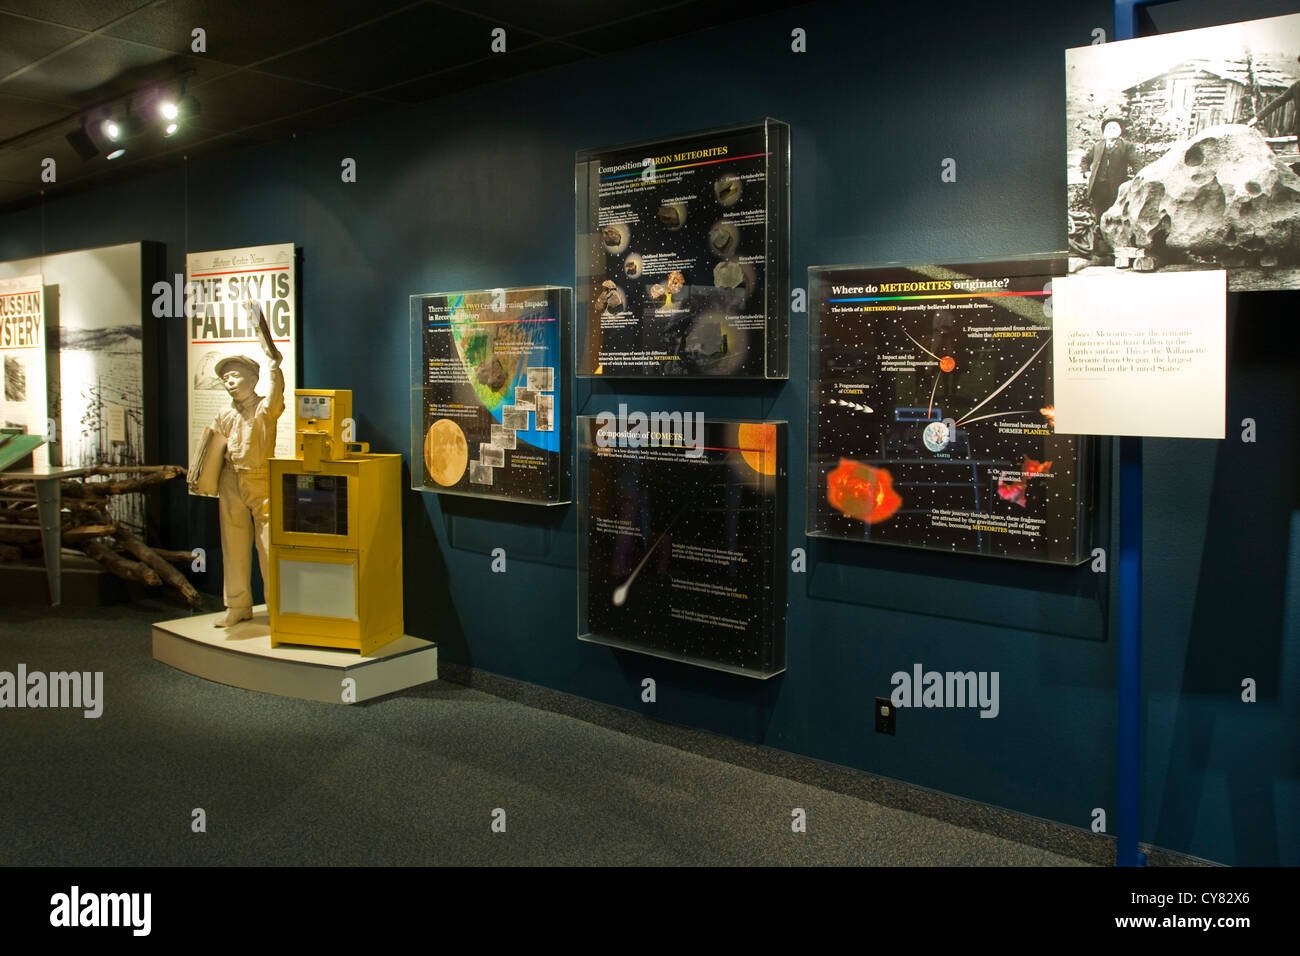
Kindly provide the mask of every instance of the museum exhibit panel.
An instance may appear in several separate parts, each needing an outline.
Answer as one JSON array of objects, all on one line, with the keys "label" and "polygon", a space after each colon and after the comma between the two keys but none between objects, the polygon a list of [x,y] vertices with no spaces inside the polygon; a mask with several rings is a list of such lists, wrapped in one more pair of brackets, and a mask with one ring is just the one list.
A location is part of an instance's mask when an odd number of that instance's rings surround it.
[{"label": "museum exhibit panel", "polygon": [[767,118],[760,123],[701,132],[672,139],[581,151],[576,160],[577,222],[578,374],[585,376],[715,376],[780,379],[788,377],[789,343],[787,300],[789,172],[789,126]]},{"label": "museum exhibit panel", "polygon": [[719,422],[688,413],[628,413],[623,405],[619,412],[579,418],[579,636],[584,640],[761,678],[771,677],[785,670],[785,589],[780,547],[785,532],[786,422]]},{"label": "museum exhibit panel", "polygon": [[[131,582],[109,611],[61,593],[66,610],[14,613],[28,634],[123,629],[110,661],[151,669],[110,675],[105,728],[130,708],[175,724],[179,748],[234,741],[255,770],[362,756],[429,791],[429,815],[454,817],[463,781],[478,771],[528,791],[498,798],[520,822],[553,782],[482,756],[528,752],[581,797],[586,775],[622,798],[644,774],[670,810],[714,794],[565,739],[559,721],[500,732],[495,695],[635,737],[708,756],[744,745],[750,770],[820,786],[857,775],[867,802],[1028,844],[1061,861],[1300,865],[1300,784],[1292,757],[1300,659],[1300,381],[1289,346],[1300,283],[1300,13],[1122,41],[1108,33],[1115,8],[1104,0],[1050,9],[1022,0],[978,13],[943,2],[887,11],[825,0],[608,50],[609,34],[572,30],[574,59],[500,77],[493,58],[435,67],[385,45],[449,15],[443,4],[400,6],[305,44],[315,68],[295,77],[288,47],[226,79],[222,59],[186,88],[209,103],[210,126],[116,175],[106,158],[10,201],[0,149],[0,575],[38,569],[52,601],[76,547]],[[312,769],[282,776],[300,803],[259,807],[265,829],[305,834],[326,791]],[[118,102],[78,107],[75,125],[93,132]],[[3,621],[34,669],[46,650]],[[627,859],[664,861],[643,834]],[[141,759],[132,786],[165,788]]]},{"label": "museum exhibit panel", "polygon": [[[47,432],[47,383],[44,285],[40,273],[0,279],[0,347],[4,364],[3,403],[0,407],[4,427],[14,433],[45,436]],[[34,462],[38,467],[48,465],[48,449],[41,447],[33,450]]]},{"label": "museum exhibit panel", "polygon": [[1078,253],[1106,260],[1089,264],[1092,269],[1111,267],[1146,272],[1162,269],[1226,268],[1232,291],[1300,289],[1300,261],[1294,246],[1296,189],[1292,176],[1300,161],[1296,135],[1300,103],[1295,100],[1300,14],[1283,16],[1067,49],[1066,56],[1067,177],[1071,248]]},{"label": "museum exhibit panel", "polygon": [[[265,383],[270,379],[270,365],[260,354],[257,314],[264,316],[282,358],[277,367],[283,377],[284,394],[292,396],[297,384],[297,302],[294,243],[286,243],[190,254],[186,255],[185,312],[190,334],[187,353],[190,462],[196,462],[206,428],[230,403],[218,366],[231,359],[251,361],[250,374]],[[273,446],[274,455],[285,457],[292,455],[294,435],[284,428],[278,430]]]},{"label": "museum exhibit panel", "polygon": [[810,268],[809,438],[807,534],[1069,564],[1085,561],[1091,549],[1090,523],[1095,507],[1095,440],[1055,432],[1052,369],[1052,282],[1068,269],[1064,255],[950,265],[835,266]]},{"label": "museum exhibit panel", "polygon": [[414,489],[546,505],[568,504],[571,496],[572,418],[570,407],[572,289],[565,287],[523,287],[411,296],[411,481]]},{"label": "museum exhibit panel", "polygon": [[[151,309],[155,283],[162,275],[163,246],[152,242],[127,243],[0,262],[0,280],[40,273],[42,285],[41,307],[50,327],[43,370],[31,369],[47,383],[19,381],[20,362],[12,363],[6,402],[19,393],[29,395],[28,402],[49,403],[39,417],[39,434],[46,435],[47,419],[54,425],[45,452],[51,465],[73,468],[104,465],[139,465],[158,460],[158,438],[156,318]],[[113,514],[138,530],[145,525],[145,501],[140,495],[130,495],[112,503]],[[13,418],[6,404],[6,421]]]}]

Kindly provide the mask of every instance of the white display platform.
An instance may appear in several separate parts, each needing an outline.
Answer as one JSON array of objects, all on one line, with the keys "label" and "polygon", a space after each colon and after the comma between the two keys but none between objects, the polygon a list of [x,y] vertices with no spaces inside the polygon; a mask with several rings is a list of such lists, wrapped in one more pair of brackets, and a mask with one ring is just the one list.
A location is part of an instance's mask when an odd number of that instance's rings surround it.
[{"label": "white display platform", "polygon": [[[254,607],[254,618],[229,628],[215,627],[213,622],[225,613],[199,615],[154,623],[152,641],[154,659],[196,676],[245,689],[334,704],[359,702],[399,691],[437,679],[437,645],[405,634],[367,658],[354,651],[291,645],[270,646],[269,616],[265,605]],[[350,689],[343,683],[350,678],[354,683]]]}]

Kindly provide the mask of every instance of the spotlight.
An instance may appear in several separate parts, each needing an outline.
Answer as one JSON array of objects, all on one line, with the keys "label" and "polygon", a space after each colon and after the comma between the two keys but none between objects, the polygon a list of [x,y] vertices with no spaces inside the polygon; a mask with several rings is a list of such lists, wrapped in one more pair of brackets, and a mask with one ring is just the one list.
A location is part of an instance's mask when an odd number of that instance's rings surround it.
[{"label": "spotlight", "polygon": [[165,128],[164,133],[165,136],[169,137],[176,133],[179,127],[176,122],[169,122]]},{"label": "spotlight", "polygon": [[104,135],[110,140],[116,142],[120,137],[122,132],[121,127],[115,119],[110,118],[104,121],[101,128]]},{"label": "spotlight", "polygon": [[95,157],[98,153],[98,149],[83,123],[79,128],[69,133],[66,138],[69,144],[83,161],[87,161]]},{"label": "spotlight", "polygon": [[175,121],[178,117],[180,112],[176,103],[171,100],[163,100],[159,107],[159,112],[162,117],[169,121]]},{"label": "spotlight", "polygon": [[107,154],[106,159],[113,160],[125,155],[127,151],[124,147],[120,147],[115,149]]}]

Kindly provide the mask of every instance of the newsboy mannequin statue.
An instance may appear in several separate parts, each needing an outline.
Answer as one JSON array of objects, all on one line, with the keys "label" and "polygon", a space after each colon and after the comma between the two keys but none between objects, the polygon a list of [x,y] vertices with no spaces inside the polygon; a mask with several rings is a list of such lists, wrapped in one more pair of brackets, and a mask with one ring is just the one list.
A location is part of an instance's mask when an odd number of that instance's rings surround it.
[{"label": "newsboy mannequin statue", "polygon": [[274,455],[278,419],[284,410],[284,378],[279,366],[283,356],[275,346],[261,312],[254,306],[262,347],[270,362],[270,388],[267,397],[256,395],[255,388],[259,375],[259,363],[243,355],[225,358],[216,364],[215,372],[231,396],[231,407],[218,413],[211,428],[226,438],[225,456],[218,487],[221,544],[223,553],[225,614],[213,623],[223,628],[252,618],[251,565],[250,548],[255,546],[264,584],[268,579],[269,511],[269,458]]}]

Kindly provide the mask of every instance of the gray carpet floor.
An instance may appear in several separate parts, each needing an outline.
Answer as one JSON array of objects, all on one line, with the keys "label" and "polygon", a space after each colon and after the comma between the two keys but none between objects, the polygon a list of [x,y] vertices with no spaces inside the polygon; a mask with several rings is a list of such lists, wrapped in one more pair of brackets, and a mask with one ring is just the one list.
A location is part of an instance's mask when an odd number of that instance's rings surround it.
[{"label": "gray carpet floor", "polygon": [[[84,719],[79,711],[0,709],[0,863],[14,865],[225,864],[568,865],[1082,865],[1080,861],[995,836],[674,748],[443,681],[349,708],[274,697],[207,682],[151,660],[150,623],[181,615],[162,605],[140,604],[121,608],[0,608],[0,669],[103,671],[105,706],[100,719]],[[806,810],[807,833],[791,832],[792,809]],[[191,831],[194,809],[206,812],[206,833]],[[491,831],[496,809],[505,810],[505,833]]]}]

